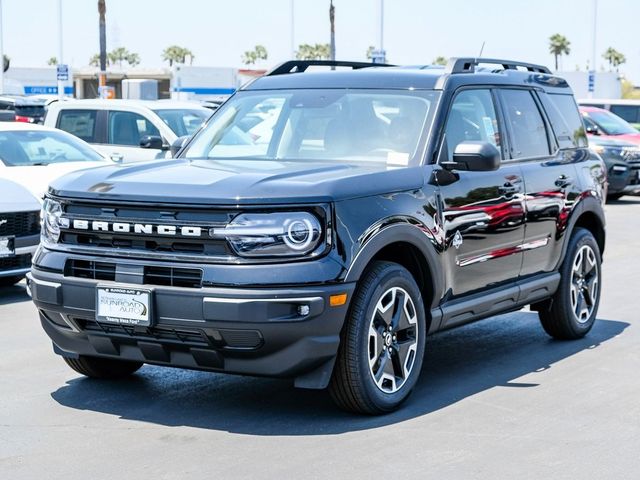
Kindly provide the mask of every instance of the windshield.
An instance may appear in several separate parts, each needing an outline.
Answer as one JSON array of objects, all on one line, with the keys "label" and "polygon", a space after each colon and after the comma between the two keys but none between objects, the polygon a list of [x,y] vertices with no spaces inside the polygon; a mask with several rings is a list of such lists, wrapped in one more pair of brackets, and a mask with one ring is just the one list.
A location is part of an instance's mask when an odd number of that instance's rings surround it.
[{"label": "windshield", "polygon": [[606,111],[589,111],[587,115],[605,134],[610,135],[636,134],[639,132],[625,121],[617,116]]},{"label": "windshield", "polygon": [[57,131],[47,131],[22,130],[18,131],[0,131],[0,160],[7,166],[23,166],[46,165],[54,163],[59,163],[81,161],[99,161],[104,159],[89,147],[72,136]]},{"label": "windshield", "polygon": [[211,114],[211,111],[204,109],[159,109],[154,111],[169,127],[178,137],[183,136],[191,135],[208,119]]},{"label": "windshield", "polygon": [[381,162],[398,166],[406,166],[419,163],[418,146],[427,121],[431,118],[438,92],[431,91],[367,90],[314,90],[241,91],[221,106],[207,126],[197,135],[181,156],[188,158],[211,159],[234,158],[301,161],[313,160]]}]

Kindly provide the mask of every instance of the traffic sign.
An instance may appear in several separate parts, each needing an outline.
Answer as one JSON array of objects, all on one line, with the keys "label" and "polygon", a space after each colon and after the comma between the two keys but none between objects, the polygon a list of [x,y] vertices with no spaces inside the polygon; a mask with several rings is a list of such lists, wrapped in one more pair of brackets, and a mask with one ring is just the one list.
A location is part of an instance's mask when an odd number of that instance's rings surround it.
[{"label": "traffic sign", "polygon": [[69,70],[68,65],[63,64],[59,64],[58,66],[57,64],[57,80],[60,81],[68,81],[69,79]]},{"label": "traffic sign", "polygon": [[589,71],[588,74],[588,92],[593,93],[595,89],[595,71]]}]

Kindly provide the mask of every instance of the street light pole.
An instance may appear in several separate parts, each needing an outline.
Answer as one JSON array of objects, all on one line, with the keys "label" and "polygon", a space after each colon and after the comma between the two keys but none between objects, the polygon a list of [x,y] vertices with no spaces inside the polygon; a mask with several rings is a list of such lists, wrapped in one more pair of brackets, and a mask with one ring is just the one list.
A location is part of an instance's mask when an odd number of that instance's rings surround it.
[{"label": "street light pole", "polygon": [[[58,0],[58,58],[57,65],[64,65],[63,54],[63,34],[62,23],[62,0]],[[58,99],[61,100],[64,98],[64,82],[61,77],[58,71],[57,73],[57,81]]]},{"label": "street light pole", "polygon": [[290,0],[290,43],[291,59],[294,59],[296,55],[295,50],[295,13],[294,0]]},{"label": "street light pole", "polygon": [[596,45],[597,23],[597,14],[598,0],[593,0],[593,6],[592,29],[592,42],[591,63],[590,68],[588,74],[588,98],[593,98],[595,89],[596,69]]},{"label": "street light pole", "polygon": [[2,0],[0,0],[0,94],[4,94],[4,61],[3,40],[3,33],[2,10]]}]

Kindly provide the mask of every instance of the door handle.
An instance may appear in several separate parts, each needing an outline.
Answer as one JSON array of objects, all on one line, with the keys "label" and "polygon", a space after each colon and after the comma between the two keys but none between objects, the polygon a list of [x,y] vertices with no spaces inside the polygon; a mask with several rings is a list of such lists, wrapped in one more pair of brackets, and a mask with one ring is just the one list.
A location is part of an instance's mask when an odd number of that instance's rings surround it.
[{"label": "door handle", "polygon": [[556,179],[555,184],[556,186],[561,188],[565,188],[571,185],[572,185],[573,181],[571,177],[567,177],[569,176],[562,174],[564,175],[561,175]]}]

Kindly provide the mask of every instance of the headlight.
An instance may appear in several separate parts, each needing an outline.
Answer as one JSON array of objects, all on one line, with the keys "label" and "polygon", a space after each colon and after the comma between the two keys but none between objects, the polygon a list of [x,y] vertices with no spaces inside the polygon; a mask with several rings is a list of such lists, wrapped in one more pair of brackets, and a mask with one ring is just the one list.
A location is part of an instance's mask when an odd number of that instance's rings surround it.
[{"label": "headlight", "polygon": [[41,215],[42,226],[41,231],[41,237],[42,243],[47,244],[57,243],[60,236],[60,226],[68,226],[68,220],[64,218],[61,218],[63,211],[62,205],[58,202],[49,198],[45,198],[42,208]]},{"label": "headlight", "polygon": [[213,228],[210,233],[213,236],[226,238],[236,253],[244,257],[273,256],[302,256],[312,253],[318,246],[322,238],[322,228],[319,220],[313,214],[306,212],[279,212],[277,213],[247,213],[238,215],[224,228]]}]

